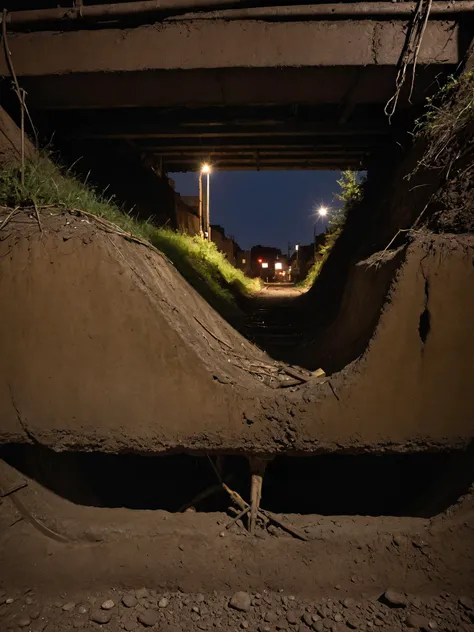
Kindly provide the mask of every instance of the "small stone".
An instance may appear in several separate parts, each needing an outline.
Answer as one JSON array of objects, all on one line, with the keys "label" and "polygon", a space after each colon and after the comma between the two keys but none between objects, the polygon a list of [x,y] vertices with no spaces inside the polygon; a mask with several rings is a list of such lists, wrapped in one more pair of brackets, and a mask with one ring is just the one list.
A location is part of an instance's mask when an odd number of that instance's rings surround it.
[{"label": "small stone", "polygon": [[436,630],[438,629],[438,625],[435,621],[431,620],[430,620],[428,624],[428,628],[431,630]]},{"label": "small stone", "polygon": [[229,606],[234,609],[245,612],[249,610],[251,605],[251,598],[249,594],[243,591],[239,591],[233,595],[229,603]]},{"label": "small stone", "polygon": [[396,546],[400,547],[406,544],[406,537],[401,535],[396,535],[393,537],[393,541]]},{"label": "small stone", "polygon": [[287,614],[287,621],[292,625],[296,625],[298,618],[297,614],[293,611],[289,611]]},{"label": "small stone", "polygon": [[77,619],[73,621],[73,627],[77,629],[81,628],[83,627],[85,622],[81,619]]},{"label": "small stone", "polygon": [[137,621],[133,619],[126,619],[123,625],[124,629],[128,632],[131,632],[137,628]]},{"label": "small stone", "polygon": [[312,623],[314,624],[312,626],[314,631],[315,630],[317,632],[324,632],[324,624],[322,620],[320,620]]},{"label": "small stone", "polygon": [[32,610],[29,614],[30,619],[35,620],[37,620],[40,616],[41,613],[40,610]]},{"label": "small stone", "polygon": [[245,620],[243,621],[242,621],[240,625],[241,625],[241,628],[246,629],[250,628],[249,627],[249,623]]},{"label": "small stone", "polygon": [[193,605],[192,610],[194,613],[199,614],[200,612],[200,608],[198,606],[194,606]]},{"label": "small stone", "polygon": [[130,608],[134,608],[137,604],[137,599],[134,595],[130,594],[127,594],[122,597],[122,602],[125,607]]},{"label": "small stone", "polygon": [[111,610],[115,605],[114,601],[109,599],[102,603],[101,608],[104,610]]},{"label": "small stone", "polygon": [[203,594],[199,593],[196,597],[196,602],[199,603],[203,603],[205,600],[205,598]]},{"label": "small stone", "polygon": [[285,620],[279,620],[276,624],[276,629],[279,630],[287,630],[288,626],[288,622]]},{"label": "small stone", "polygon": [[382,619],[377,617],[374,621],[374,625],[378,627],[385,625],[385,623]]},{"label": "small stone", "polygon": [[361,624],[359,620],[355,617],[351,617],[346,620],[346,622],[347,626],[351,629],[357,629],[359,628]]},{"label": "small stone", "polygon": [[31,621],[29,617],[24,617],[18,620],[18,626],[21,628],[26,627],[30,625]]},{"label": "small stone", "polygon": [[302,615],[302,621],[309,627],[311,627],[313,622],[313,619],[311,614],[312,613],[306,612]]},{"label": "small stone", "polygon": [[69,612],[73,610],[75,606],[75,603],[73,602],[67,602],[67,603],[63,605],[62,610],[65,612]]},{"label": "small stone", "polygon": [[266,612],[264,619],[266,623],[274,623],[277,621],[278,617],[278,615],[274,612],[270,611]]},{"label": "small stone", "polygon": [[463,596],[461,596],[458,601],[459,601],[460,606],[461,604],[465,609],[470,610],[474,610],[474,603],[470,598]]},{"label": "small stone", "polygon": [[317,622],[321,620],[321,616],[318,614],[313,614],[312,616],[312,620],[313,622]]},{"label": "small stone", "polygon": [[392,607],[406,607],[408,602],[405,596],[399,593],[392,589],[387,589],[382,597],[382,601]]},{"label": "small stone", "polygon": [[10,598],[12,597],[5,599],[5,603],[8,604],[8,605],[13,603],[14,602],[14,598]]},{"label": "small stone", "polygon": [[259,631],[260,632],[271,632],[271,630],[270,626],[266,625],[260,625],[258,629]]},{"label": "small stone", "polygon": [[405,621],[406,626],[410,628],[415,628],[420,629],[427,628],[429,624],[428,619],[418,614],[414,613],[410,613],[407,617]]},{"label": "small stone", "polygon": [[33,603],[33,599],[29,596],[27,596],[25,600],[25,604],[28,605],[32,605]]},{"label": "small stone", "polygon": [[158,621],[158,615],[155,611],[151,610],[147,610],[146,612],[140,613],[138,617],[138,621],[147,627],[151,627],[155,625]]},{"label": "small stone", "polygon": [[146,598],[149,596],[149,593],[148,589],[144,588],[142,588],[135,591],[135,595],[138,600]]},{"label": "small stone", "polygon": [[167,598],[163,597],[158,603],[159,608],[165,608],[168,606],[169,602],[169,601]]},{"label": "small stone", "polygon": [[342,601],[342,605],[346,608],[350,608],[354,606],[355,602],[356,601],[352,598],[347,598]]},{"label": "small stone", "polygon": [[90,618],[92,621],[100,624],[104,624],[108,623],[111,619],[113,614],[109,611],[105,610],[96,610],[91,613]]},{"label": "small stone", "polygon": [[340,613],[336,613],[334,616],[334,621],[337,622],[341,622],[343,621],[343,617],[342,616]]},{"label": "small stone", "polygon": [[341,586],[338,584],[336,584],[335,587],[336,590],[340,590]]},{"label": "small stone", "polygon": [[79,614],[86,614],[88,612],[88,608],[83,604],[79,605],[77,610]]}]

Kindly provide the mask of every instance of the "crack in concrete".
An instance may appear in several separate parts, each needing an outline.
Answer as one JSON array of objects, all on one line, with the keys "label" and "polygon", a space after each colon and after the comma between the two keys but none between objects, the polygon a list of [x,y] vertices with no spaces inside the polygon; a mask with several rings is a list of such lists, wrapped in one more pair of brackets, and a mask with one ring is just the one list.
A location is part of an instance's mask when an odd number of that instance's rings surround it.
[{"label": "crack in concrete", "polygon": [[31,433],[22,418],[18,407],[14,397],[12,388],[10,383],[7,382],[10,394],[11,401],[17,417],[19,423],[23,431],[28,438],[34,443],[38,445],[41,445],[37,438]]}]

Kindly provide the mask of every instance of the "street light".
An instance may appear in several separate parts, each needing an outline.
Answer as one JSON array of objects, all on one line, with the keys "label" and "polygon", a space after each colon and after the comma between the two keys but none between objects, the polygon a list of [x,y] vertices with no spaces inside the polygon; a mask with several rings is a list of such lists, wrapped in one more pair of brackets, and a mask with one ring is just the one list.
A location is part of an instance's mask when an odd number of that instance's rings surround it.
[{"label": "street light", "polygon": [[318,210],[318,212],[319,216],[324,217],[327,215],[328,211],[327,207],[321,206]]},{"label": "street light", "polygon": [[[201,235],[210,240],[210,180],[211,166],[207,163],[203,163],[199,173],[199,222]],[[204,173],[207,176],[206,197],[205,205],[203,205],[203,196],[202,177]]]}]

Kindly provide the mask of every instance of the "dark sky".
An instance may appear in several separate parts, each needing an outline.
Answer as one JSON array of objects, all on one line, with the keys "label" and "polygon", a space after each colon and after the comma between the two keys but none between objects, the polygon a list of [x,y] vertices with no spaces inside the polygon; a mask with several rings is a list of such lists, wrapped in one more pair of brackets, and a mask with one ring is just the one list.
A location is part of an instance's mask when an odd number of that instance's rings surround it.
[{"label": "dark sky", "polygon": [[[288,242],[308,245],[313,239],[313,227],[318,233],[325,231],[325,224],[315,216],[315,210],[321,205],[336,208],[339,204],[334,198],[334,193],[339,190],[336,180],[340,178],[340,172],[332,171],[257,171],[224,172],[214,171],[211,175],[211,188],[210,205],[211,223],[223,225],[228,236],[233,236],[242,249],[247,249],[256,244],[279,247],[286,253]],[[198,195],[198,173],[186,173],[184,174],[169,174],[175,181],[176,190],[183,195]]]}]

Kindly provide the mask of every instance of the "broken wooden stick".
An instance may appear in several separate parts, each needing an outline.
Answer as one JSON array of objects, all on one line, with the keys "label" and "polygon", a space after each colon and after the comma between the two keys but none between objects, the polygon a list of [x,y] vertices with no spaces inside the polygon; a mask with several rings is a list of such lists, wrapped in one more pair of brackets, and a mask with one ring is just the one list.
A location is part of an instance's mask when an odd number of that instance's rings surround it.
[{"label": "broken wooden stick", "polygon": [[250,506],[248,506],[244,509],[233,518],[225,527],[225,529],[228,529],[239,520],[245,516],[250,510]]}]

